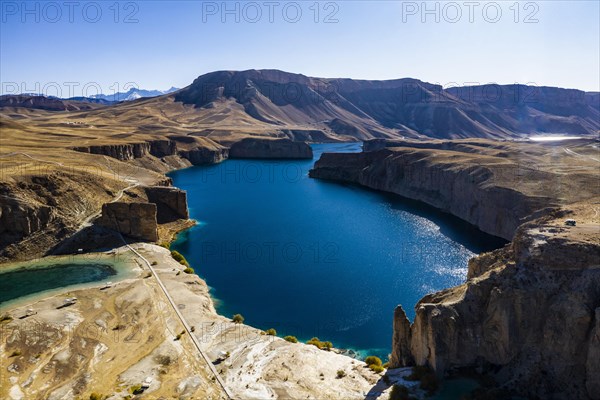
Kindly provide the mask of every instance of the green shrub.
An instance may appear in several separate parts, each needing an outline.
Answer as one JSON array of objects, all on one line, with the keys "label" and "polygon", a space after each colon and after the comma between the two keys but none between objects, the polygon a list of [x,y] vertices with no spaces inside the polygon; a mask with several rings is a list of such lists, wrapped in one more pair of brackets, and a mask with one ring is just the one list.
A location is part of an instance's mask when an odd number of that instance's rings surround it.
[{"label": "green shrub", "polygon": [[333,346],[331,342],[327,341],[321,341],[318,337],[314,337],[305,343],[316,346],[317,348],[328,351],[333,348]]},{"label": "green shrub", "polygon": [[387,362],[385,362],[382,366],[387,369],[389,368],[389,361]]},{"label": "green shrub", "polygon": [[376,373],[380,373],[384,371],[386,369],[383,366],[374,364],[369,365],[369,367],[372,371]]},{"label": "green shrub", "polygon": [[175,339],[177,341],[181,339],[181,337],[187,332],[184,330],[178,334]]},{"label": "green shrub", "polygon": [[170,243],[166,242],[164,242],[159,245],[162,247],[168,249],[170,249]]},{"label": "green shrub", "polygon": [[232,321],[237,324],[239,324],[243,323],[245,319],[244,318],[241,314],[236,314],[232,317]]},{"label": "green shrub", "polygon": [[180,263],[185,262],[187,263],[187,261],[183,255],[177,251],[175,250],[174,250],[170,252],[173,259]]},{"label": "green shrub", "polygon": [[291,343],[298,343],[298,339],[294,336],[285,336],[284,339],[285,340]]},{"label": "green shrub", "polygon": [[102,395],[95,392],[93,393],[91,393],[89,399],[92,400],[102,400],[103,398],[103,396]]},{"label": "green shrub", "polygon": [[11,353],[10,357],[17,357],[22,355],[22,352],[20,350],[16,350]]},{"label": "green shrub", "polygon": [[265,331],[265,333],[266,335],[275,336],[277,335],[277,333],[275,329],[273,328],[271,328]]},{"label": "green shrub", "polygon": [[131,387],[130,388],[130,392],[135,395],[140,394],[143,392],[141,385],[137,384],[139,385],[135,385]]},{"label": "green shrub", "polygon": [[158,262],[156,261],[154,261],[150,264],[153,266],[154,266],[158,265]]},{"label": "green shrub", "polygon": [[382,362],[380,358],[375,356],[369,356],[365,358],[365,363],[369,366],[373,365],[382,366]]},{"label": "green shrub", "polygon": [[190,267],[186,267],[183,272],[187,274],[193,274],[195,273],[194,269]]},{"label": "green shrub", "polygon": [[0,317],[0,322],[9,322],[13,320],[13,317],[7,314],[4,315]]},{"label": "green shrub", "polygon": [[340,379],[345,377],[346,376],[346,372],[343,370],[338,370],[337,373],[337,378]]}]

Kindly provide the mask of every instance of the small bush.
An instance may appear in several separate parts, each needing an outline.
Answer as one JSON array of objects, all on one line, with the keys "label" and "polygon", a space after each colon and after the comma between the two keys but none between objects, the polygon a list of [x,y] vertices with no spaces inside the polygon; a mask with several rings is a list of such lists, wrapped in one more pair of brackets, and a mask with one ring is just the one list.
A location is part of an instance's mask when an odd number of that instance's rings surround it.
[{"label": "small bush", "polygon": [[4,315],[0,317],[0,322],[9,322],[13,320],[13,317],[7,314]]},{"label": "small bush", "polygon": [[337,373],[337,378],[340,379],[345,377],[346,376],[346,372],[343,370],[338,370]]},{"label": "small bush", "polygon": [[285,340],[291,343],[298,343],[298,339],[294,336],[285,336],[284,339]]},{"label": "small bush", "polygon": [[387,369],[389,368],[389,362],[385,362],[382,366]]},{"label": "small bush", "polygon": [[176,336],[175,341],[176,341],[180,340],[182,336],[186,333],[185,330],[181,332]]},{"label": "small bush", "polygon": [[187,261],[183,255],[184,254],[182,254],[176,250],[172,250],[171,253],[171,257],[173,257],[173,260],[178,261],[176,262],[180,263],[183,261],[187,262]]},{"label": "small bush", "polygon": [[169,366],[172,362],[173,361],[169,355],[160,355],[155,358],[156,362],[157,362],[163,366]]},{"label": "small bush", "polygon": [[369,366],[373,365],[382,366],[382,362],[380,358],[375,356],[369,356],[365,358],[365,363]]},{"label": "small bush", "polygon": [[158,262],[156,261],[154,261],[150,264],[153,266],[154,266],[158,265]]},{"label": "small bush", "polygon": [[384,367],[380,365],[372,364],[373,365],[369,365],[369,367],[372,371],[376,373],[380,373],[384,371],[385,369]]},{"label": "small bush", "polygon": [[185,268],[183,272],[187,274],[194,274],[194,269],[188,266],[188,267]]},{"label": "small bush", "polygon": [[305,343],[316,346],[318,349],[329,351],[333,346],[331,342],[327,341],[321,341],[318,337],[314,337]]},{"label": "small bush", "polygon": [[16,350],[11,353],[10,357],[17,357],[22,355],[22,352],[20,350]]},{"label": "small bush", "polygon": [[166,242],[164,242],[159,245],[162,247],[168,249],[170,249],[170,243]]},{"label": "small bush", "polygon": [[135,395],[140,394],[143,392],[141,385],[137,384],[139,385],[135,385],[130,388],[130,392]]},{"label": "small bush", "polygon": [[95,393],[91,393],[89,399],[92,400],[102,400],[103,398],[104,397],[100,394],[93,392]]},{"label": "small bush", "polygon": [[239,324],[243,323],[245,319],[244,318],[241,314],[236,314],[232,317],[232,321],[237,324]]},{"label": "small bush", "polygon": [[265,331],[266,335],[275,336],[277,335],[277,333],[275,329],[273,328],[271,328]]}]

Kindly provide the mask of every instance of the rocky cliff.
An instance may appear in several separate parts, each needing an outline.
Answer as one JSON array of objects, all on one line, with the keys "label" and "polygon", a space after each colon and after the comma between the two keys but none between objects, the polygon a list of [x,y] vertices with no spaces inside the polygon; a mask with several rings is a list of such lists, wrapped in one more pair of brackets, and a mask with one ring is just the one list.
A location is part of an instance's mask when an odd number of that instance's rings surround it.
[{"label": "rocky cliff", "polygon": [[[459,368],[472,368],[495,379],[499,386],[529,398],[552,399],[600,399],[599,329],[600,301],[600,218],[594,201],[599,197],[593,141],[542,145],[479,141],[459,141],[454,143],[428,142],[411,145],[403,142],[366,144],[365,148],[373,151],[357,154],[323,154],[310,176],[354,183],[424,201],[458,216],[489,232],[513,240],[507,247],[474,258],[469,263],[468,280],[462,285],[425,296],[415,307],[416,317],[411,325],[401,305],[395,312],[390,366],[428,365],[440,375]],[[576,218],[577,226],[565,226],[565,218]]]},{"label": "rocky cliff", "polygon": [[547,199],[527,196],[515,189],[488,185],[492,174],[488,168],[474,163],[437,163],[430,151],[423,152],[413,149],[399,152],[384,150],[371,153],[343,154],[324,154],[310,172],[310,176],[316,178],[358,183],[373,189],[395,193],[408,198],[419,200],[455,215],[475,225],[485,232],[510,240],[516,228],[536,210],[551,204]]},{"label": "rocky cliff", "polygon": [[163,223],[178,219],[189,219],[189,214],[187,204],[187,193],[184,191],[177,188],[166,186],[155,186],[151,187],[146,187],[145,192],[149,202],[157,205],[157,219],[159,223]]},{"label": "rocky cliff", "polygon": [[133,238],[153,242],[158,241],[157,205],[152,203],[135,203],[115,202],[102,205],[102,214],[96,224],[116,231]]},{"label": "rocky cliff", "polygon": [[[472,260],[469,280],[463,285],[426,296],[416,306],[416,318],[411,326],[400,305],[395,312],[393,350],[390,365],[397,367],[412,364],[429,365],[441,375],[455,367],[471,367],[494,377],[504,387],[531,398],[554,399],[600,399],[600,376],[598,322],[600,311],[600,247],[598,230],[591,225],[565,228],[561,220],[526,224],[520,228],[513,242],[505,248]],[[560,259],[551,259],[559,253]],[[472,271],[475,264],[478,272]],[[564,246],[557,242],[568,242]]]},{"label": "rocky cliff", "polygon": [[[0,180],[0,261],[29,259],[43,255],[61,241],[79,229],[86,218],[100,210],[102,204],[110,200],[113,194],[123,187],[121,182],[114,180],[112,175],[98,174],[91,163],[81,169],[66,165],[56,169],[52,164],[37,164],[32,160],[10,167],[5,159],[0,165],[0,172],[7,173]],[[16,161],[21,162],[22,156]]]},{"label": "rocky cliff", "polygon": [[304,142],[295,142],[288,139],[267,139],[247,138],[233,144],[229,150],[229,158],[245,158],[268,159],[312,159],[313,155],[311,146]]},{"label": "rocky cliff", "polygon": [[169,140],[155,140],[135,143],[104,144],[76,147],[73,150],[87,153],[105,155],[122,161],[126,161],[144,157],[148,155],[152,155],[156,157],[163,157],[177,154],[177,148],[176,143]]}]

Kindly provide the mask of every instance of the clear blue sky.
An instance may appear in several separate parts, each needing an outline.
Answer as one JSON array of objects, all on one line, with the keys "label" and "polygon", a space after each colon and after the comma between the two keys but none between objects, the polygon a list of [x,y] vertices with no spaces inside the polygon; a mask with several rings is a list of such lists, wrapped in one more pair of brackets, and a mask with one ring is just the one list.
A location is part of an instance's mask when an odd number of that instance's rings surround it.
[{"label": "clear blue sky", "polygon": [[[3,93],[13,91],[15,82],[23,91],[37,91],[37,84],[53,95],[52,81],[60,85],[63,96],[67,94],[69,82],[77,82],[80,86],[72,93],[79,96],[83,85],[97,83],[104,93],[112,94],[115,81],[121,89],[128,81],[147,89],[165,89],[173,86],[184,87],[202,73],[225,69],[273,68],[312,76],[375,79],[410,77],[445,85],[479,83],[527,83],[600,91],[600,9],[598,1],[545,1],[521,2],[514,8],[514,1],[481,2],[471,11],[462,0],[449,5],[445,2],[426,4],[433,14],[423,14],[421,2],[383,1],[323,1],[275,2],[271,23],[270,8],[262,1],[256,1],[263,15],[258,17],[254,6],[245,6],[246,2],[229,2],[227,7],[233,11],[238,3],[238,13],[223,15],[222,2],[166,1],[119,2],[119,14],[115,15],[114,1],[80,2],[72,11],[62,2],[14,2],[2,0],[0,72]],[[296,5],[300,5],[302,16],[296,19]],[[315,23],[315,2],[321,10]],[[497,17],[497,5],[501,6],[501,16]],[[334,16],[325,24],[326,17],[333,12]],[[98,5],[102,15],[96,16]]]}]

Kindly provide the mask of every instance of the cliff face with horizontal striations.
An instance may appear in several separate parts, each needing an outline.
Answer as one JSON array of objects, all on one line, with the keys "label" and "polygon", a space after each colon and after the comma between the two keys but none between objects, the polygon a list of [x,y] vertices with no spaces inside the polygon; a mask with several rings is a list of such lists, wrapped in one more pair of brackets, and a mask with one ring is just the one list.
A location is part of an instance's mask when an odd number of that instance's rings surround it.
[{"label": "cliff face with horizontal striations", "polygon": [[98,225],[111,229],[133,238],[154,242],[158,240],[157,205],[152,203],[135,203],[115,202],[102,205],[102,217],[97,221]]},{"label": "cliff face with horizontal striations", "polygon": [[288,139],[265,139],[247,138],[233,144],[229,151],[229,158],[245,158],[268,159],[312,159],[313,155],[311,146],[304,142],[295,142]]},{"label": "cliff face with horizontal striations", "polygon": [[357,183],[370,188],[398,194],[405,197],[421,201],[459,217],[480,228],[484,232],[510,240],[516,228],[522,223],[535,211],[544,207],[553,205],[552,199],[528,196],[512,188],[488,185],[492,175],[490,169],[474,163],[438,162],[430,151],[421,152],[415,149],[402,151],[381,150],[369,153],[345,154],[324,154],[311,171],[309,176],[316,178]]},{"label": "cliff face with horizontal striations", "polygon": [[[557,254],[556,230],[564,229],[563,235],[580,236],[588,227],[561,228],[559,220],[546,223],[530,224],[519,229],[512,244],[493,253],[475,259],[473,263],[480,263],[479,274],[471,271],[469,280],[463,285],[426,296],[416,305],[416,319],[407,332],[407,324],[395,324],[391,365],[397,367],[410,364],[429,365],[440,374],[454,367],[476,367],[495,376],[497,380],[522,395],[543,398],[556,398],[599,399],[599,389],[600,364],[598,360],[599,343],[598,318],[600,311],[600,244],[597,240],[568,239],[568,246],[557,246],[563,258],[549,265],[541,254]],[[405,315],[400,306],[395,314]],[[588,257],[578,258],[584,251]]]},{"label": "cliff face with horizontal striations", "polygon": [[[401,305],[395,310],[390,366],[428,365],[441,376],[456,368],[473,368],[492,377],[503,387],[528,398],[559,399],[600,399],[600,328],[600,218],[593,204],[600,194],[597,182],[597,162],[585,156],[593,151],[593,141],[575,141],[558,145],[546,145],[472,141],[407,143],[400,141],[388,143],[382,141],[365,145],[370,152],[355,154],[324,154],[311,172],[311,177],[356,183],[423,201],[463,218],[488,232],[513,240],[508,246],[470,260],[467,281],[462,285],[425,296],[415,307],[416,317],[411,325]],[[576,218],[577,226],[565,226],[565,218]],[[579,154],[576,158],[563,150],[563,145]]]},{"label": "cliff face with horizontal striations", "polygon": [[2,200],[0,204],[0,249],[11,243],[19,241],[35,232],[42,230],[47,227],[53,217],[52,207],[44,205],[34,204],[15,198],[6,197],[2,196]]},{"label": "cliff face with horizontal striations", "polygon": [[150,155],[157,157],[163,157],[177,154],[177,146],[175,142],[168,140],[155,140],[146,142],[132,143],[108,144],[75,147],[73,150],[86,153],[105,155],[121,161],[126,161],[144,157]]},{"label": "cliff face with horizontal striations", "polygon": [[189,214],[187,204],[187,193],[184,191],[177,188],[165,186],[155,186],[151,187],[146,187],[145,192],[149,202],[157,205],[157,218],[160,224],[161,223],[178,219],[189,219]]}]

